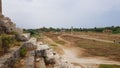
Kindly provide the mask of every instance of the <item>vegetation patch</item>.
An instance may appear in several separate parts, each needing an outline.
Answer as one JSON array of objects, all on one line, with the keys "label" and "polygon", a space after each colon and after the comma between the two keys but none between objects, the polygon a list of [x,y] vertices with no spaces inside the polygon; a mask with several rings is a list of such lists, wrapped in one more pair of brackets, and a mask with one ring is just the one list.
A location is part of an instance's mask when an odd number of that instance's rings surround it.
[{"label": "vegetation patch", "polygon": [[52,46],[58,46],[55,44],[49,44]]},{"label": "vegetation patch", "polygon": [[4,53],[8,52],[9,48],[13,45],[14,45],[15,40],[16,39],[11,36],[12,35],[3,34],[0,36],[0,46]]},{"label": "vegetation patch", "polygon": [[64,41],[58,40],[54,42],[56,42],[56,43],[64,45],[66,43]]},{"label": "vegetation patch", "polygon": [[35,38],[39,37],[39,31],[34,29],[30,29],[26,30],[24,28],[24,33],[30,33],[32,37],[37,37]]},{"label": "vegetation patch", "polygon": [[56,44],[52,44],[51,42],[50,47],[55,50],[57,46]]},{"label": "vegetation patch", "polygon": [[27,52],[26,48],[25,47],[20,50],[20,55],[21,57],[25,57]]},{"label": "vegetation patch", "polygon": [[120,68],[120,65],[108,65],[102,64],[102,66],[101,64],[99,68]]}]

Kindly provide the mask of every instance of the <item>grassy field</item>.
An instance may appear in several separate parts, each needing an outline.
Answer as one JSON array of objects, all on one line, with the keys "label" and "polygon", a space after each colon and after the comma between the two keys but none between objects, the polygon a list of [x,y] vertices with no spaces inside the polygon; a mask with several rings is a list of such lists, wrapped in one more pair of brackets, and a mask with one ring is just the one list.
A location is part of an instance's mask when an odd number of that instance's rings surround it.
[{"label": "grassy field", "polygon": [[86,49],[86,53],[85,56],[100,56],[107,57],[111,59],[113,59],[119,61],[120,61],[120,44],[109,43],[99,42],[97,41],[84,39],[76,37],[68,36],[66,35],[61,37],[64,38],[66,40],[71,42],[72,40],[73,45],[76,46]]}]

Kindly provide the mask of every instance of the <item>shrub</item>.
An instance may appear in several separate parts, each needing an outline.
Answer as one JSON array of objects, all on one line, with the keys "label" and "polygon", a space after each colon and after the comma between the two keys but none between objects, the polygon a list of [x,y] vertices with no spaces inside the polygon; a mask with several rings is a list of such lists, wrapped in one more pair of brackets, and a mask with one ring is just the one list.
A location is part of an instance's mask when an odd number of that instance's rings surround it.
[{"label": "shrub", "polygon": [[8,50],[10,46],[11,42],[12,44],[12,40],[11,36],[4,34],[2,34],[1,37],[1,44],[3,45],[1,45],[3,49],[4,53],[8,52]]},{"label": "shrub", "polygon": [[2,34],[1,33],[0,40],[0,48],[3,53],[7,53],[10,47],[13,46],[20,46],[22,44],[16,40],[14,36],[15,35]]},{"label": "shrub", "polygon": [[26,48],[22,48],[20,51],[20,55],[21,57],[25,57],[27,52]]}]

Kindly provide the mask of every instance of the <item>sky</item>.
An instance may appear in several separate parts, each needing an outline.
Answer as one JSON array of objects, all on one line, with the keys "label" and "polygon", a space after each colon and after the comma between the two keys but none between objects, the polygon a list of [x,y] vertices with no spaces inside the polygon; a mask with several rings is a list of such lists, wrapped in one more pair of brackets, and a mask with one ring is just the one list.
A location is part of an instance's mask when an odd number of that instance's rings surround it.
[{"label": "sky", "polygon": [[72,26],[78,28],[91,28],[98,27],[115,26],[120,26],[120,0],[2,0],[3,4],[3,14],[6,16],[11,18],[14,23],[16,23],[17,26],[23,28],[38,28],[45,27],[66,28],[70,28]]}]

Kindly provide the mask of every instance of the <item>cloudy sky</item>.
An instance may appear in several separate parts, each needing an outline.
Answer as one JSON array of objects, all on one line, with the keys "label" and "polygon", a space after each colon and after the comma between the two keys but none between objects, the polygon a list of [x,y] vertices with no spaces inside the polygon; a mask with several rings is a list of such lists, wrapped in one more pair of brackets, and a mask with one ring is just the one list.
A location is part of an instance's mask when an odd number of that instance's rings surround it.
[{"label": "cloudy sky", "polygon": [[18,27],[27,28],[39,28],[44,26],[47,27],[72,27],[70,26],[77,27],[87,28],[96,27],[113,26],[120,26],[120,0],[3,0],[3,14],[6,16],[10,17],[12,20],[12,21],[16,23]]}]

